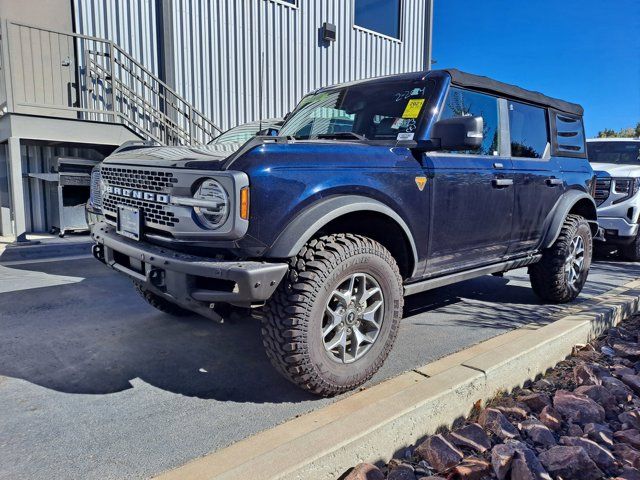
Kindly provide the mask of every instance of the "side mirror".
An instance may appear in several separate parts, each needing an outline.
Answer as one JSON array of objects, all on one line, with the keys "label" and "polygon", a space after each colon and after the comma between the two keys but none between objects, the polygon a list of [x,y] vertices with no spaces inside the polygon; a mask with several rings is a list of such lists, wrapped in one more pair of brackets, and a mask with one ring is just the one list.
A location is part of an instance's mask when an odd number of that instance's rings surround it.
[{"label": "side mirror", "polygon": [[482,117],[464,116],[460,116],[438,121],[432,126],[431,139],[436,148],[442,150],[474,150],[481,147],[484,137],[483,131],[484,123]]},{"label": "side mirror", "polygon": [[279,128],[272,127],[268,127],[257,132],[256,136],[277,136],[279,132]]}]

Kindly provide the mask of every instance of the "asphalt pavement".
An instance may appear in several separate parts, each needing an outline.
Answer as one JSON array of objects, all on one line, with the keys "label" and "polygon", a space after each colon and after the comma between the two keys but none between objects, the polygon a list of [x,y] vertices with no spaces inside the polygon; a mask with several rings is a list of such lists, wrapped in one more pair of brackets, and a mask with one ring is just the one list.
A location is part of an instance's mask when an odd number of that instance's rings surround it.
[{"label": "asphalt pavement", "polygon": [[[61,261],[0,265],[0,480],[67,478],[99,479],[146,478],[333,401],[309,396],[279,376],[271,367],[261,345],[258,320],[239,317],[220,325],[198,316],[177,319],[156,311],[139,298],[126,278],[113,272],[89,257]],[[506,331],[528,324],[548,322],[563,315],[569,307],[541,305],[531,292],[524,268],[502,278],[488,276],[409,297],[398,339],[388,361],[370,383],[376,383]],[[580,302],[640,276],[640,265],[605,260],[594,265]]]}]

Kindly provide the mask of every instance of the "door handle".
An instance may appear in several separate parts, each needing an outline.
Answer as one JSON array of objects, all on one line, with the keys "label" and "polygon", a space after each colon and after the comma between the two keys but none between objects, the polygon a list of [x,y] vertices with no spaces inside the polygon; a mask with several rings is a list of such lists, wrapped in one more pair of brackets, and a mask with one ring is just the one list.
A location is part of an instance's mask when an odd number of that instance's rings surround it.
[{"label": "door handle", "polygon": [[563,185],[563,180],[558,178],[556,178],[550,177],[552,178],[547,178],[545,181],[546,185],[551,187],[555,186],[559,186]]},{"label": "door handle", "polygon": [[503,178],[497,178],[492,180],[492,186],[495,188],[505,188],[513,185],[513,179]]}]

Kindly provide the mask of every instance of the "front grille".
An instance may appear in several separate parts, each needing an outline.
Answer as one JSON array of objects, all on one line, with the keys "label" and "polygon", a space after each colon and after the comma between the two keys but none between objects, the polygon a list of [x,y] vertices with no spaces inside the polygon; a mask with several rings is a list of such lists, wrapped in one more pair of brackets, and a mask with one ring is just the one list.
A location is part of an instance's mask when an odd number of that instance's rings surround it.
[{"label": "front grille", "polygon": [[[102,167],[102,177],[109,186],[125,188],[149,192],[164,193],[169,193],[171,187],[179,180],[170,172],[154,170],[117,167]],[[122,205],[139,208],[143,214],[145,224],[151,226],[159,226],[174,227],[179,221],[168,205],[146,200],[107,194],[102,200],[104,211],[111,213],[114,218],[117,213],[117,206]]]},{"label": "front grille", "polygon": [[611,187],[611,179],[607,178],[598,178],[596,181],[595,200],[597,205],[599,206],[606,201],[609,196]]},{"label": "front grille", "polygon": [[102,167],[102,175],[109,185],[119,186],[129,188],[154,192],[165,192],[179,181],[171,172],[153,170],[113,167]]},{"label": "front grille", "polygon": [[102,197],[100,188],[101,180],[101,175],[100,170],[101,169],[97,168],[92,171],[91,175],[90,194],[91,203],[94,207],[98,208],[102,208]]}]

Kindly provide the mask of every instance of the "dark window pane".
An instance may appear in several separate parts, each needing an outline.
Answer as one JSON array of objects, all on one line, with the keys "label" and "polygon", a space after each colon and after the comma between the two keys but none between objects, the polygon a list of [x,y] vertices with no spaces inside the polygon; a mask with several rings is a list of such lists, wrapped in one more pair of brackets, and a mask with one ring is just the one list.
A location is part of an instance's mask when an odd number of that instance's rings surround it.
[{"label": "dark window pane", "polygon": [[555,114],[556,138],[557,154],[564,154],[577,155],[585,153],[585,145],[584,132],[581,118],[558,113]]},{"label": "dark window pane", "polygon": [[612,141],[591,141],[587,144],[588,156],[589,161],[597,163],[611,163],[629,165],[640,165],[640,141],[624,141],[614,140]]},{"label": "dark window pane", "polygon": [[355,16],[354,21],[356,25],[395,38],[400,38],[400,0],[355,0]]},{"label": "dark window pane", "polygon": [[491,96],[464,90],[457,88],[451,88],[448,95],[443,111],[440,117],[441,120],[455,117],[466,116],[479,116],[483,118],[484,125],[483,136],[484,136],[483,143],[480,149],[466,152],[470,154],[489,155],[498,155],[499,147],[499,136],[498,105],[497,98]]},{"label": "dark window pane", "polygon": [[516,102],[509,101],[509,115],[511,142],[511,153],[513,157],[530,158],[542,158],[546,149],[548,141],[547,115],[544,109]]}]

